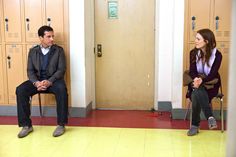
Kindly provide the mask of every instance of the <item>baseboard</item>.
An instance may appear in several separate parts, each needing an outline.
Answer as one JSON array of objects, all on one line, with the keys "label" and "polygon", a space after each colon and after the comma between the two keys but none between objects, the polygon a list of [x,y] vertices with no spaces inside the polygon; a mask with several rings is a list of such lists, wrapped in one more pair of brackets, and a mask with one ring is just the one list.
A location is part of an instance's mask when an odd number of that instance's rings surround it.
[{"label": "baseboard", "polygon": [[[173,109],[172,109],[171,113],[172,115],[172,119],[185,119],[185,115],[187,111],[187,109],[177,108]],[[216,119],[219,120],[221,119],[220,112],[220,110],[213,110],[213,114]],[[202,111],[200,115],[200,116],[202,120],[205,120],[206,119]],[[225,109],[224,111],[224,119],[225,121],[227,116],[227,112]],[[189,119],[189,113],[186,118],[187,119]]]},{"label": "baseboard", "polygon": [[[87,115],[91,112],[92,108],[92,102],[90,102],[85,108],[81,107],[69,107],[69,116],[72,117],[87,117]],[[17,116],[17,108],[18,107],[14,106],[1,105],[0,108],[0,116]],[[42,112],[43,116],[48,117],[57,117],[56,110],[55,106],[42,106]],[[37,106],[32,106],[31,111],[31,116],[40,116],[39,107]]]},{"label": "baseboard", "polygon": [[158,104],[158,108],[157,106],[158,110],[159,111],[161,111],[159,112],[164,111],[171,112],[172,110],[172,103],[168,101],[159,101]]}]

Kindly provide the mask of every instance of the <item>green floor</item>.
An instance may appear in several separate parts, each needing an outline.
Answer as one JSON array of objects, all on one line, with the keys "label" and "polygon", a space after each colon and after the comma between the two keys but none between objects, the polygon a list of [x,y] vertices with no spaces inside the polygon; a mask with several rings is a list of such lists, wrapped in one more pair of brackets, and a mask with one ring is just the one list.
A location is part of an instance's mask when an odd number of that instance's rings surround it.
[{"label": "green floor", "polygon": [[22,139],[17,138],[17,134],[20,129],[17,125],[0,125],[0,133],[1,137],[0,142],[0,157],[225,157],[225,150],[226,132],[222,133],[219,131],[211,131],[201,130],[197,136],[191,137],[186,136],[186,130],[162,129],[138,129],[116,128],[83,127],[67,127],[67,131],[63,136],[55,138],[51,136],[55,126],[34,126],[34,132]]}]

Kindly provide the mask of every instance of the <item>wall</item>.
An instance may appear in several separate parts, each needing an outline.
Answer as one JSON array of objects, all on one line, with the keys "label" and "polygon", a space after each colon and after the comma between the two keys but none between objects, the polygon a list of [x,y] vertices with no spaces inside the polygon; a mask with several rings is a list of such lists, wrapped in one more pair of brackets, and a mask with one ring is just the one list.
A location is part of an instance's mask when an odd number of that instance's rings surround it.
[{"label": "wall", "polygon": [[94,40],[94,0],[86,0],[85,3],[85,33],[86,31],[85,40],[85,64],[86,72],[85,70],[86,76],[86,104],[92,103],[92,106],[95,107],[95,64],[94,45],[95,41]]},{"label": "wall", "polygon": [[235,103],[236,101],[236,88],[235,83],[236,77],[236,73],[235,69],[236,65],[235,61],[236,59],[236,53],[234,52],[236,49],[236,27],[235,29],[236,21],[236,2],[235,0],[231,1],[233,2],[232,9],[233,7],[232,16],[232,39],[232,43],[230,51],[229,62],[229,78],[228,83],[229,81],[228,92],[228,106],[227,129],[227,144],[226,148],[227,152],[226,151],[227,157],[235,157],[236,155],[236,151],[235,147],[236,143],[236,133],[235,135],[236,125],[235,121],[236,117],[236,113],[235,115],[236,107]]},{"label": "wall", "polygon": [[[154,68],[158,69],[158,84],[158,97],[158,101],[163,101],[172,102],[173,108],[182,108],[182,85],[183,63],[183,52],[184,16],[184,0],[178,0],[178,2],[171,0],[167,0],[163,1],[159,0],[159,12],[155,15],[159,16],[159,21],[156,21],[156,25],[159,31],[159,35],[158,39],[157,44],[158,49],[156,49],[156,53],[158,53],[158,65]],[[158,26],[159,23],[159,28]]]},{"label": "wall", "polygon": [[94,64],[94,0],[89,0],[83,1],[69,0],[69,9],[70,31],[70,56],[71,78],[71,101],[72,107],[82,108],[86,108],[89,103],[94,106],[95,98],[95,85],[94,81],[95,77]]},{"label": "wall", "polygon": [[86,107],[85,92],[86,92],[85,87],[85,36],[85,32],[84,27],[85,29],[84,16],[84,1],[70,0],[69,3],[69,19],[70,25],[69,23],[70,29],[69,27],[70,33],[70,60],[71,88],[71,103],[72,107]]}]

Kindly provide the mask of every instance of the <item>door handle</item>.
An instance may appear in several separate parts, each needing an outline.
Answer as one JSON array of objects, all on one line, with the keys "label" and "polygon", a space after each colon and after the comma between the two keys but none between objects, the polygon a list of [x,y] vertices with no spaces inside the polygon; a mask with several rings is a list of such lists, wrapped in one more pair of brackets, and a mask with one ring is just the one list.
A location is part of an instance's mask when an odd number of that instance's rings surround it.
[{"label": "door handle", "polygon": [[101,44],[97,44],[97,57],[102,57],[102,45]]},{"label": "door handle", "polygon": [[219,16],[216,16],[215,19],[216,20],[215,23],[216,21],[215,25],[216,23],[215,28],[217,31],[219,28]]},{"label": "door handle", "polygon": [[27,31],[31,30],[30,29],[30,24],[29,26],[30,19],[28,18],[26,18],[26,23]]},{"label": "door handle", "polygon": [[7,56],[8,63],[8,67],[10,70],[11,66],[11,57],[9,56]]},{"label": "door handle", "polygon": [[5,18],[5,28],[7,33],[9,29],[8,24],[9,21],[8,18]]},{"label": "door handle", "polygon": [[196,26],[195,19],[196,21],[196,17],[194,16],[192,16],[192,30],[194,30]]},{"label": "door handle", "polygon": [[47,19],[47,25],[50,26],[51,26],[51,18],[49,16]]}]

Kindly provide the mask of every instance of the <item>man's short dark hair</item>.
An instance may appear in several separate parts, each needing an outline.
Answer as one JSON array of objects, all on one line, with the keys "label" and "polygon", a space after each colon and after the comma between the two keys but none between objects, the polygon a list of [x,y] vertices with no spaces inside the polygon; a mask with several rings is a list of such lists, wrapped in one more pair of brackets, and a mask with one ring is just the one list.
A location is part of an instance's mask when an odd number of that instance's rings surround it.
[{"label": "man's short dark hair", "polygon": [[49,26],[45,25],[43,26],[41,26],[38,30],[38,36],[41,37],[39,36],[44,37],[44,33],[47,32],[53,31],[53,28]]}]

